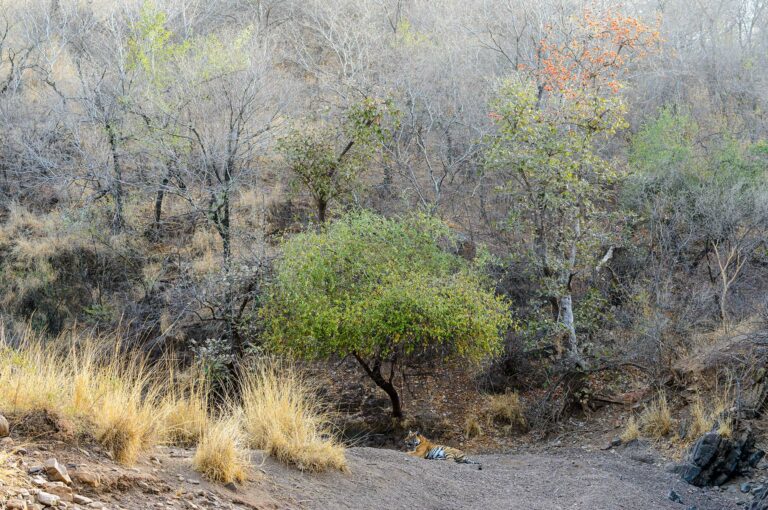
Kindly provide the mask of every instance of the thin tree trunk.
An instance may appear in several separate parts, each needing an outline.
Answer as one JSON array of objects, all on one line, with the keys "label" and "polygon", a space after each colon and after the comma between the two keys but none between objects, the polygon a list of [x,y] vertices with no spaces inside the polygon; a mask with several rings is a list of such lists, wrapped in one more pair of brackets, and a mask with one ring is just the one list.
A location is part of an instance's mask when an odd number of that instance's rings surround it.
[{"label": "thin tree trunk", "polygon": [[393,418],[402,419],[403,415],[401,401],[398,393],[392,381],[393,379],[394,370],[391,371],[389,381],[381,374],[381,361],[378,360],[371,366],[355,353],[353,355],[363,368],[366,373],[374,382],[378,386],[387,393],[391,401]]},{"label": "thin tree trunk", "polygon": [[155,202],[154,211],[154,230],[159,232],[162,211],[162,207],[164,196],[164,192],[167,185],[169,181],[169,177],[166,175],[163,179],[157,191]]},{"label": "thin tree trunk", "polygon": [[321,224],[326,222],[327,208],[327,201],[323,199],[318,199],[316,206],[317,206],[318,220]]},{"label": "thin tree trunk", "polygon": [[106,122],[105,127],[108,135],[108,139],[113,159],[114,181],[112,188],[112,193],[115,203],[115,208],[112,223],[112,228],[113,232],[119,232],[124,228],[123,205],[122,170],[118,149],[117,138],[113,127],[110,122]]}]

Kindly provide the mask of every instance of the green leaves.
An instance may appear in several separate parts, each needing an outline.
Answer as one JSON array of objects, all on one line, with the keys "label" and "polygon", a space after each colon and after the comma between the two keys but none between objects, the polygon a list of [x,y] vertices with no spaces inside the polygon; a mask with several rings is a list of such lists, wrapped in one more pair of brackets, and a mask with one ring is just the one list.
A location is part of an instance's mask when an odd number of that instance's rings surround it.
[{"label": "green leaves", "polygon": [[389,101],[381,101],[374,98],[366,98],[349,109],[339,130],[324,124],[309,127],[305,121],[303,127],[292,130],[289,134],[278,141],[278,151],[282,153],[296,179],[296,183],[302,186],[310,193],[318,208],[318,215],[321,222],[325,220],[325,209],[329,203],[353,191],[358,182],[358,178],[365,170],[378,149],[384,142],[387,135],[383,125],[386,118],[396,119],[397,115]]},{"label": "green leaves", "polygon": [[367,358],[411,360],[427,357],[460,356],[474,360],[499,352],[501,345],[499,335],[509,324],[507,303],[487,288],[479,275],[463,260],[439,247],[439,243],[452,244],[450,232],[442,222],[425,216],[410,216],[403,219],[388,219],[369,213],[353,213],[321,231],[301,234],[285,242],[283,256],[276,264],[275,282],[264,310],[271,344],[278,349],[291,351],[303,357],[324,357],[354,353]]},{"label": "green leaves", "polygon": [[[491,140],[485,167],[501,176],[504,183],[498,191],[510,197],[509,224],[522,238],[531,241],[530,252],[540,265],[542,274],[554,276],[555,281],[543,283],[555,296],[561,292],[556,289],[569,282],[569,275],[578,270],[574,265],[589,265],[594,257],[595,245],[606,244],[613,235],[608,205],[612,192],[620,174],[614,166],[598,154],[595,148],[597,138],[609,135],[624,125],[624,107],[617,98],[605,98],[585,93],[546,103],[532,83],[510,81],[503,84],[491,106],[498,131]],[[575,252],[577,260],[572,260]]]}]

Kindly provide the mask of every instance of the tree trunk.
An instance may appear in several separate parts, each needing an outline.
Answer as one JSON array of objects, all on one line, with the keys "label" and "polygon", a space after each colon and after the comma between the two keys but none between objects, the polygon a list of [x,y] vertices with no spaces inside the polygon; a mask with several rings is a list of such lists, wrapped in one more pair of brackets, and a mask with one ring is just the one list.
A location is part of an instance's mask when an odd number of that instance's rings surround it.
[{"label": "tree trunk", "polygon": [[164,192],[169,180],[168,176],[165,176],[162,181],[157,191],[155,202],[154,211],[154,229],[157,233],[159,231],[162,211],[162,207],[164,196]]},{"label": "tree trunk", "polygon": [[391,401],[393,418],[402,419],[403,415],[400,397],[392,381],[394,374],[394,362],[388,380],[381,374],[381,360],[376,360],[372,366],[367,363],[357,354],[353,354],[355,358],[360,364],[369,377],[374,381],[374,383],[387,393]]},{"label": "tree trunk", "polygon": [[124,227],[123,209],[122,169],[118,151],[118,144],[116,135],[113,126],[108,121],[105,126],[108,135],[108,139],[113,159],[114,181],[112,188],[112,193],[115,203],[115,209],[112,222],[112,228],[113,232],[120,232]]},{"label": "tree trunk", "polygon": [[578,366],[583,366],[584,362],[579,349],[574,320],[572,297],[570,292],[560,298],[559,306],[561,314],[561,322],[565,327],[568,333],[568,338],[567,353],[569,358]]},{"label": "tree trunk", "polygon": [[316,203],[318,216],[318,221],[322,224],[326,222],[327,206],[327,201],[323,199],[318,199]]}]

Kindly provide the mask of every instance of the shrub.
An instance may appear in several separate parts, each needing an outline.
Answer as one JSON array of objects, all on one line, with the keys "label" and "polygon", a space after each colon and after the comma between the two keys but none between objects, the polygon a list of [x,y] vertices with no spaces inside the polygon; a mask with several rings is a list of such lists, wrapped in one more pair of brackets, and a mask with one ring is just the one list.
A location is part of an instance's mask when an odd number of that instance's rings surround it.
[{"label": "shrub", "polygon": [[237,416],[231,414],[215,421],[204,431],[193,458],[193,468],[211,481],[223,483],[241,482],[247,479],[249,462],[247,451],[243,448],[244,442],[243,433]]},{"label": "shrub", "polygon": [[346,470],[347,465],[343,447],[335,441],[328,416],[312,393],[308,385],[294,368],[271,362],[262,363],[241,373],[241,393],[245,431],[251,446],[263,450],[280,461],[297,467],[301,470],[318,472],[328,469]]},{"label": "shrub", "polygon": [[308,232],[295,236],[283,244],[283,256],[275,264],[275,279],[263,311],[267,324],[267,337],[274,348],[307,358],[354,357],[368,376],[391,397],[393,417],[402,418],[400,398],[393,381],[398,367],[453,357],[474,361],[501,351],[500,333],[509,323],[507,303],[487,286],[477,271],[464,260],[440,248],[439,241],[452,239],[447,228],[439,219],[413,215],[403,219],[388,219],[366,212],[352,214],[318,232]]}]

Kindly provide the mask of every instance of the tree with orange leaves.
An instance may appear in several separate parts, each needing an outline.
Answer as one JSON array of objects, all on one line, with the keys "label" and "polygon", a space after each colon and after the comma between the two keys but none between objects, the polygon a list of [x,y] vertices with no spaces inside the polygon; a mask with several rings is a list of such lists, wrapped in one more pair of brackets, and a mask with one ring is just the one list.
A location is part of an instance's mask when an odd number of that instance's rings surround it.
[{"label": "tree with orange leaves", "polygon": [[551,306],[552,316],[544,321],[552,322],[565,333],[567,358],[580,367],[587,365],[578,340],[572,293],[575,278],[602,266],[611,255],[623,223],[609,208],[616,181],[621,177],[619,170],[596,150],[596,141],[610,136],[626,126],[624,105],[619,95],[622,79],[634,60],[653,52],[659,40],[658,31],[636,19],[609,11],[596,15],[587,10],[571,27],[549,28],[537,47],[536,66],[521,69],[518,77],[503,83],[489,116],[496,122],[497,132],[487,156],[487,167],[504,175],[505,183],[499,191],[511,197],[507,227],[529,243],[529,258],[537,263],[541,287]]}]

